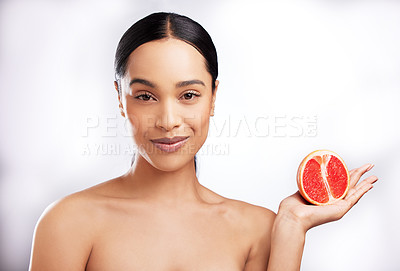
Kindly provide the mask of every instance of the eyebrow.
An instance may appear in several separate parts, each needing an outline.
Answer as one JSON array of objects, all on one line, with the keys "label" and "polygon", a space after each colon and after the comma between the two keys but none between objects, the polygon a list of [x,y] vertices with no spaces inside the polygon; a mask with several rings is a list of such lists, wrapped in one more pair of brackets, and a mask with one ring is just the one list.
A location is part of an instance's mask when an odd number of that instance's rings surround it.
[{"label": "eyebrow", "polygon": [[183,87],[190,85],[197,84],[205,86],[204,82],[200,80],[196,79],[192,79],[194,80],[181,81],[176,84],[177,89],[178,88]]},{"label": "eyebrow", "polygon": [[133,78],[130,82],[129,86],[130,86],[135,83],[139,83],[150,87],[155,88],[155,84],[154,84],[147,80],[139,78]]},{"label": "eyebrow", "polygon": [[[200,85],[205,86],[204,82],[200,80],[196,79],[194,79],[192,80],[181,81],[176,84],[177,89],[178,88],[183,87],[195,84],[199,84]],[[150,87],[155,88],[156,86],[157,85],[147,80],[139,78],[133,78],[130,82],[129,86],[130,86],[135,83],[139,83]]]}]

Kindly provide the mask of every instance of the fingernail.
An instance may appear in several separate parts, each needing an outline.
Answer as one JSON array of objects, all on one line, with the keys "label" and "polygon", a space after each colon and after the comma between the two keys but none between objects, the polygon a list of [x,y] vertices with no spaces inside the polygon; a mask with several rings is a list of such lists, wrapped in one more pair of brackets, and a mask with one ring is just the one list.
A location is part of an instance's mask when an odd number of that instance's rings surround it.
[{"label": "fingernail", "polygon": [[367,171],[371,170],[374,166],[374,164],[370,164],[370,165],[367,169]]}]

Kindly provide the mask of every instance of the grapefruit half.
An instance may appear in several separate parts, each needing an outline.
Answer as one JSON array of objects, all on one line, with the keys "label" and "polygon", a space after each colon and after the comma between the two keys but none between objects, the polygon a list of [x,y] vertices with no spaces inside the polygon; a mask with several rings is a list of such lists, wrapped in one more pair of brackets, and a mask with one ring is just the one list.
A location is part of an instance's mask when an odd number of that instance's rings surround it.
[{"label": "grapefruit half", "polygon": [[331,204],[343,198],[348,191],[350,183],[350,178],[348,170],[342,158],[334,152],[329,150],[316,150],[305,157],[302,161],[298,169],[297,176],[297,184],[301,195],[309,202],[316,205],[326,205]]}]

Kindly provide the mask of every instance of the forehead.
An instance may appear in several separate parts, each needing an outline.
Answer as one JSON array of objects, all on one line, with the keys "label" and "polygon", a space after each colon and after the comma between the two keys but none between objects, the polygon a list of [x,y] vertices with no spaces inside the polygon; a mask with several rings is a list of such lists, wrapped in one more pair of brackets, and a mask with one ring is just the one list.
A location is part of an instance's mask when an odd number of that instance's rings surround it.
[{"label": "forehead", "polygon": [[127,79],[129,80],[134,77],[142,77],[146,79],[161,83],[170,83],[174,84],[179,81],[191,79],[199,79],[204,81],[207,86],[211,86],[211,76],[206,69],[205,59],[193,46],[183,41],[171,38],[169,39],[165,39],[153,41],[143,44],[133,51],[129,57],[127,65]]}]

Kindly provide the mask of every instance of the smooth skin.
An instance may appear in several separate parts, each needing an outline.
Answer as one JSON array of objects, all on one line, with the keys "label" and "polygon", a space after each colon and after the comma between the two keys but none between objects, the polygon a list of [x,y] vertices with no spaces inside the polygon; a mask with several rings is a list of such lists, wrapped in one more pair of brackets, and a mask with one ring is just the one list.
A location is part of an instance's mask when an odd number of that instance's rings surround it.
[{"label": "smooth skin", "polygon": [[[374,175],[359,182],[362,175],[372,167],[368,164],[350,172],[351,182],[348,195],[336,204],[327,206],[311,206],[305,203],[298,192],[282,201],[277,214],[265,208],[226,198],[215,193],[200,184],[196,176],[194,165],[194,157],[207,138],[209,120],[213,113],[219,83],[217,79],[215,93],[211,91],[211,75],[207,72],[203,56],[189,44],[172,37],[140,45],[129,57],[127,73],[115,87],[118,93],[119,107],[138,150],[135,163],[124,175],[68,196],[49,206],[39,220],[35,230],[30,267],[30,271],[119,270],[252,270],[299,270],[306,232],[312,227],[339,219],[370,189],[377,179]],[[167,153],[155,148],[152,139],[175,136],[189,136],[188,141],[177,152]]]}]

